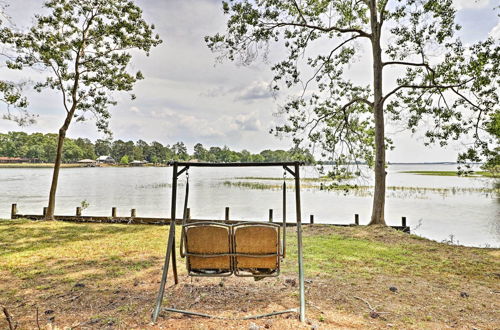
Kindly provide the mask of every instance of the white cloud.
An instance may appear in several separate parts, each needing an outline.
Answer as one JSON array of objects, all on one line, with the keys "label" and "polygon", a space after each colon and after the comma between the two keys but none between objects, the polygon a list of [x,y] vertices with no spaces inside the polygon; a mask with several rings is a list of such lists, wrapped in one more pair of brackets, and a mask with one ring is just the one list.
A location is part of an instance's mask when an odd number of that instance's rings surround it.
[{"label": "white cloud", "polygon": [[234,121],[237,126],[239,130],[248,131],[259,131],[263,128],[261,122],[258,117],[258,114],[254,112],[255,113],[238,115],[234,120]]},{"label": "white cloud", "polygon": [[499,21],[495,27],[489,32],[488,36],[493,38],[496,39],[500,39],[500,19]]},{"label": "white cloud", "polygon": [[[220,0],[196,0],[158,1],[138,0],[148,21],[156,25],[156,30],[165,42],[153,50],[150,57],[134,54],[133,65],[135,70],[141,70],[146,78],[137,83],[134,93],[138,98],[133,102],[126,93],[116,94],[117,106],[110,109],[112,116],[110,123],[115,139],[157,141],[168,145],[180,140],[191,146],[199,141],[205,145],[225,145],[237,149],[246,149],[257,152],[264,148],[289,148],[291,144],[289,139],[278,140],[268,133],[268,129],[283,122],[283,117],[272,117],[278,106],[297,90],[282,89],[277,100],[273,100],[269,85],[273,75],[268,65],[258,61],[250,67],[238,66],[228,61],[215,65],[215,55],[210,52],[203,40],[204,36],[224,31],[226,17],[222,13]],[[22,130],[29,131],[56,132],[63,120],[60,94],[48,91],[40,94],[34,92],[28,95],[32,112],[40,115],[38,124]],[[491,29],[496,22],[496,17],[484,17],[485,24],[478,24],[477,18],[471,14],[481,17],[482,13],[475,10],[464,10],[462,19],[473,24],[473,28],[467,27],[473,41],[488,34],[498,37],[500,26]],[[37,0],[8,0],[12,4],[8,10],[19,27],[27,26],[32,20],[33,14],[40,11],[41,2]],[[347,76],[356,83],[367,83],[371,76],[371,63],[361,56],[349,71]],[[87,122],[71,124],[70,137],[87,137],[93,139],[103,137],[96,129],[93,120]],[[397,148],[391,160],[405,160],[409,157],[403,151],[421,143],[413,139],[395,140]],[[458,9],[485,9],[495,1],[453,0]],[[5,79],[36,79],[29,71],[11,72],[12,76],[6,76],[0,71]],[[19,129],[14,123],[0,120],[0,132]],[[274,62],[284,55],[283,50],[271,47],[270,62]],[[386,89],[390,88],[394,75],[389,71],[385,77]],[[364,44],[360,43],[360,52],[370,55]],[[424,160],[431,160],[436,157],[430,154],[422,156]],[[456,152],[448,152],[446,158],[454,159]],[[323,50],[312,48],[312,52]]]},{"label": "white cloud", "polygon": [[255,81],[246,87],[237,92],[236,100],[253,101],[253,100],[271,98],[272,95],[269,83],[262,81]]}]

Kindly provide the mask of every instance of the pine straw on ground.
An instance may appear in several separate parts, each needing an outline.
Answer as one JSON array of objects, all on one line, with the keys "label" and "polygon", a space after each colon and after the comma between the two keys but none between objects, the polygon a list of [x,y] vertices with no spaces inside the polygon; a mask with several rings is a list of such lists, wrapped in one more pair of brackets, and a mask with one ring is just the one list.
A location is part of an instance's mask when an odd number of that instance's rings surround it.
[{"label": "pine straw on ground", "polygon": [[[298,288],[296,276],[296,247],[293,229],[289,230],[287,258],[283,264],[283,276],[256,281],[248,278],[187,278],[182,259],[178,259],[180,283],[175,286],[169,278],[163,306],[217,315],[227,319],[210,319],[163,313],[155,326],[150,323],[150,316],[156,298],[165,248],[167,227],[139,225],[83,224],[0,220],[0,305],[6,308],[19,329],[34,329],[47,327],[78,329],[185,329],[239,329],[258,328],[265,329],[358,328],[457,328],[498,329],[500,302],[500,250],[470,248],[441,244],[381,227],[337,227],[318,225],[304,227],[307,311],[308,323],[301,324],[294,313],[263,319],[241,321],[234,318],[298,307]],[[0,328],[9,328],[6,319],[0,314]]]}]

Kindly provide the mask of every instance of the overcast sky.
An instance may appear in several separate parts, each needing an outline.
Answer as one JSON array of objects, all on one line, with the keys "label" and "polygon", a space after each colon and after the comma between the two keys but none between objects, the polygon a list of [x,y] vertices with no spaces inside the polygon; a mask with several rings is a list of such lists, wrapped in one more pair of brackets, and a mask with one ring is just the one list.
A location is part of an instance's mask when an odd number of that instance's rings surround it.
[{"label": "overcast sky", "polygon": [[[115,139],[157,141],[167,145],[183,140],[190,148],[199,141],[207,146],[226,145],[235,150],[247,149],[256,152],[269,148],[291,148],[291,141],[287,139],[278,139],[268,133],[278,119],[274,115],[279,104],[268,92],[272,76],[268,65],[258,62],[248,67],[242,67],[230,62],[219,64],[204,43],[204,36],[224,31],[225,23],[220,0],[139,0],[139,5],[143,8],[145,17],[149,22],[154,24],[164,42],[151,52],[150,57],[138,56],[133,60],[133,69],[140,69],[146,78],[136,85],[135,92],[137,99],[131,102],[126,95],[116,96],[119,104],[112,108],[111,128]],[[498,0],[454,0],[458,10],[457,20],[463,27],[461,37],[468,44],[485,38],[490,35],[500,38],[500,22],[493,8]],[[392,162],[437,161],[455,161],[459,146],[424,148],[421,137],[402,132],[400,127],[389,127],[388,132],[395,142],[396,150],[388,152],[388,160]],[[27,132],[56,132],[62,123],[64,112],[58,94],[47,92],[41,94],[29,93],[30,110],[39,116],[36,124],[26,128],[20,128],[12,122],[0,119],[0,132],[23,130]],[[40,12],[42,0],[10,0],[7,11],[19,27],[28,26],[34,13]],[[93,140],[103,137],[96,129],[94,123],[89,121],[85,123],[72,123],[68,133],[68,137],[87,137]],[[371,77],[370,67],[361,65],[351,73],[354,77]],[[27,72],[16,78],[33,79],[32,73]]]}]

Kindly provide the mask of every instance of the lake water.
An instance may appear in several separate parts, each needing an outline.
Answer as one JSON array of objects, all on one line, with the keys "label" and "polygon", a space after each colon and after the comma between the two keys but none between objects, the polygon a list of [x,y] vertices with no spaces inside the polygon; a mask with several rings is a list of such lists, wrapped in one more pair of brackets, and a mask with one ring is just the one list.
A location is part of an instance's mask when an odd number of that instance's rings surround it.
[{"label": "lake water", "polygon": [[[415,175],[400,172],[418,170],[456,170],[456,165],[391,165],[388,169],[388,186],[413,187],[420,189],[389,190],[387,194],[386,220],[389,225],[400,225],[402,216],[406,216],[413,233],[438,241],[453,239],[454,243],[471,246],[500,247],[500,199],[494,194],[482,189],[492,189],[494,179]],[[82,213],[86,215],[110,215],[112,206],[118,207],[118,215],[129,216],[131,207],[137,209],[137,216],[154,217],[170,217],[170,196],[172,169],[155,167],[121,168],[69,168],[61,170],[56,206],[56,214],[72,215],[84,199],[90,204]],[[269,209],[274,209],[274,220],[281,221],[281,192],[277,190],[260,190],[227,185],[224,181],[239,182],[251,182],[240,177],[281,177],[283,172],[281,168],[190,168],[191,191],[189,204],[192,218],[223,218],[225,206],[231,207],[231,219],[267,220]],[[19,213],[40,214],[47,201],[52,169],[1,168],[0,173],[0,218],[9,218],[11,203],[18,203]],[[360,224],[368,223],[371,210],[371,191],[327,191],[304,187],[302,194],[303,221],[308,222],[310,214],[314,214],[316,223],[354,223],[354,213],[360,214]],[[288,221],[295,221],[293,192],[288,192]],[[178,216],[182,213],[183,192],[185,179],[184,175],[179,179]],[[301,177],[314,177],[319,175],[313,167],[301,169]],[[359,185],[372,185],[372,180],[369,176],[358,181]],[[269,184],[280,184],[280,181],[258,181]]]}]

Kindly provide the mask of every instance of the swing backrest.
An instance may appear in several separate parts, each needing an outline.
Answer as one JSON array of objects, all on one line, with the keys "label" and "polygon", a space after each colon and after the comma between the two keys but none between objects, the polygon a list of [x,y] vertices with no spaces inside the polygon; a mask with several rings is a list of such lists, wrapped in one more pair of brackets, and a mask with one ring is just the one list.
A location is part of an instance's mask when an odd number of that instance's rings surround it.
[{"label": "swing backrest", "polygon": [[280,257],[280,226],[275,224],[249,223],[238,224],[233,226],[233,233],[234,269],[235,275],[240,276],[268,276],[275,273],[279,269]]},{"label": "swing backrest", "polygon": [[244,223],[232,225],[211,222],[207,223],[196,222],[182,225],[183,232],[182,239],[181,255],[187,257],[187,265],[188,275],[195,276],[228,276],[233,273],[238,276],[266,277],[278,275],[280,266],[281,249],[280,238],[280,225],[269,223]]},{"label": "swing backrest", "polygon": [[185,251],[182,253],[187,256],[187,265],[188,275],[205,274],[223,276],[232,274],[231,246],[231,227],[226,225],[212,223],[198,224],[188,224],[183,226],[185,245]]}]

